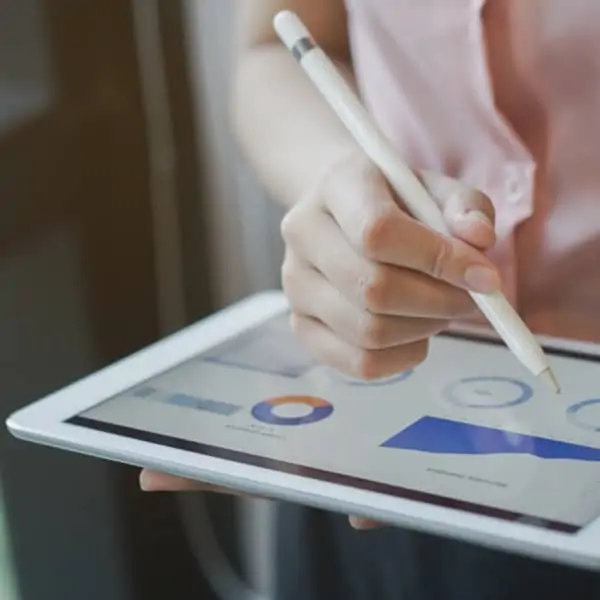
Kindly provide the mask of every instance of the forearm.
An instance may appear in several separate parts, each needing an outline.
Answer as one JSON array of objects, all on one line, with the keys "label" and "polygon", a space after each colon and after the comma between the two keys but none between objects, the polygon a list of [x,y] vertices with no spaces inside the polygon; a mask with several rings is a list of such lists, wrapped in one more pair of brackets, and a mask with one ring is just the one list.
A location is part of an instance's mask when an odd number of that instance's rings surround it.
[{"label": "forearm", "polygon": [[[242,148],[261,181],[272,197],[286,206],[290,206],[307,191],[312,182],[355,147],[355,143],[334,113],[318,93],[309,79],[283,45],[274,43],[259,46],[248,51],[240,58],[236,71],[233,102],[235,129]],[[354,80],[349,65],[340,65],[349,79]]]}]

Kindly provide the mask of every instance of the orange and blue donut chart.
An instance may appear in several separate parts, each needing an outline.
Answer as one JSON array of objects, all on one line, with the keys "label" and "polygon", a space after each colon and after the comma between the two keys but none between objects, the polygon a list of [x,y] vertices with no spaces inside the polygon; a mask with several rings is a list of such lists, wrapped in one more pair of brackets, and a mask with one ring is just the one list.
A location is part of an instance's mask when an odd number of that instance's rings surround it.
[{"label": "orange and blue donut chart", "polygon": [[[252,410],[252,416],[259,421],[272,425],[295,426],[313,423],[326,419],[332,414],[334,410],[333,405],[321,398],[311,396],[299,395],[272,398],[261,402],[255,405]],[[285,405],[292,405],[308,407],[312,410],[307,414],[300,416],[287,417],[278,415],[274,412],[276,408]]]}]

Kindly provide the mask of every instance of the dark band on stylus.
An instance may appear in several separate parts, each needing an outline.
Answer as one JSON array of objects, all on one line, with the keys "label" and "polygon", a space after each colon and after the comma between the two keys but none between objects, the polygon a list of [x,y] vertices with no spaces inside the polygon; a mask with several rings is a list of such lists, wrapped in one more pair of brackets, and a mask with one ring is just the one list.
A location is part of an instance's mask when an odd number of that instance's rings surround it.
[{"label": "dark band on stylus", "polygon": [[314,42],[308,37],[305,37],[300,39],[296,42],[292,48],[292,53],[294,57],[297,61],[301,61],[304,56],[309,52],[313,50],[316,46]]}]

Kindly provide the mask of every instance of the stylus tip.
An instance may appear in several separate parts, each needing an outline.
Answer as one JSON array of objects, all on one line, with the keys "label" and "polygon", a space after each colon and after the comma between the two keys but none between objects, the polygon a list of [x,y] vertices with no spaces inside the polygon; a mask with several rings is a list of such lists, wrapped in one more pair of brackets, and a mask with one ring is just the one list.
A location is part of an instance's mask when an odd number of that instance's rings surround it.
[{"label": "stylus tip", "polygon": [[554,373],[550,367],[549,367],[543,371],[538,375],[539,379],[543,381],[547,386],[553,389],[556,394],[560,394],[561,390],[560,386],[556,377]]}]

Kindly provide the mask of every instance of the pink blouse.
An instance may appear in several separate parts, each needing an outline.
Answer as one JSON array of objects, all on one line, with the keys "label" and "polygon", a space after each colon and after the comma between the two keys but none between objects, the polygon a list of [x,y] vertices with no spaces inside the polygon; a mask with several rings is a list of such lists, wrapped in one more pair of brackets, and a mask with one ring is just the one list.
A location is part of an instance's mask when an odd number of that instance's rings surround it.
[{"label": "pink blouse", "polygon": [[354,62],[363,97],[374,116],[413,167],[434,170],[462,179],[490,195],[497,212],[498,244],[491,254],[503,274],[507,295],[535,332],[600,342],[600,0],[347,0]]}]

